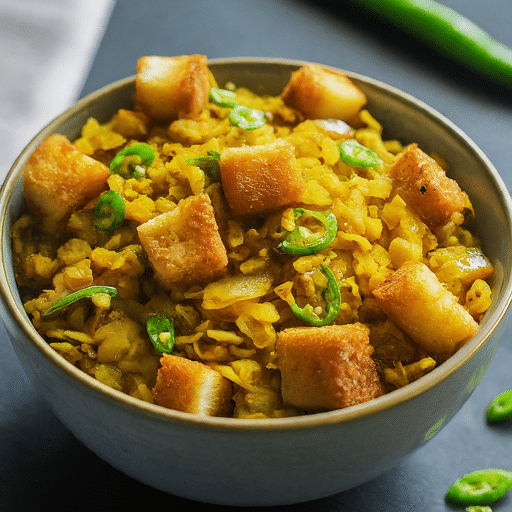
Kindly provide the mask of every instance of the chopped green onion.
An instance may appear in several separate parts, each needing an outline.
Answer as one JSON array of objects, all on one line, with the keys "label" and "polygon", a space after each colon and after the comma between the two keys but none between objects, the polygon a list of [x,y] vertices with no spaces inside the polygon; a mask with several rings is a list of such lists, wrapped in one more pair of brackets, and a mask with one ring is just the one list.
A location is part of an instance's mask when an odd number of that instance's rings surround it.
[{"label": "chopped green onion", "polygon": [[336,236],[337,232],[337,221],[335,216],[330,212],[326,213],[300,208],[294,208],[294,217],[296,221],[306,214],[313,217],[322,223],[325,229],[322,233],[312,233],[302,226],[297,226],[293,231],[289,232],[281,243],[277,247],[282,254],[298,255],[298,256],[315,254],[329,246]]},{"label": "chopped green onion", "polygon": [[323,318],[316,314],[311,304],[307,304],[304,308],[300,308],[295,302],[290,306],[295,315],[309,325],[317,327],[328,325],[333,323],[337,317],[341,306],[341,297],[338,285],[335,277],[331,270],[323,263],[320,267],[326,276],[327,278],[327,285],[323,292],[323,296],[326,302],[325,310],[327,315]]},{"label": "chopped green onion", "polygon": [[123,221],[125,213],[125,206],[123,198],[121,197],[119,193],[113,190],[109,190],[100,196],[94,209],[95,220],[94,225],[98,230],[111,232],[116,230]]},{"label": "chopped green onion", "polygon": [[220,173],[220,153],[213,150],[208,150],[208,156],[204,157],[192,157],[185,160],[186,164],[196,166],[202,169],[209,178],[211,183],[215,182],[219,182],[221,180]]},{"label": "chopped green onion", "polygon": [[341,160],[348,164],[363,168],[368,168],[373,167],[382,163],[382,161],[374,151],[360,144],[354,139],[350,139],[343,142],[340,146],[339,151]]},{"label": "chopped green onion", "polygon": [[[129,146],[118,152],[112,160],[109,167],[110,171],[127,178],[132,176],[134,173],[134,169],[140,175],[141,171],[140,166],[149,166],[153,162],[156,155],[155,150],[147,144],[140,143]],[[145,171],[143,167],[142,168],[145,177]],[[133,176],[137,178],[141,176]]]},{"label": "chopped green onion", "polygon": [[266,122],[266,120],[264,112],[241,105],[236,105],[231,111],[229,115],[229,120],[232,125],[247,130],[253,130],[262,127]]},{"label": "chopped green onion", "polygon": [[225,89],[215,88],[211,88],[210,91],[209,98],[211,102],[221,107],[226,108],[232,108],[238,105],[239,103],[236,99],[236,92]]},{"label": "chopped green onion", "polygon": [[147,331],[150,339],[158,355],[161,356],[165,353],[171,354],[174,346],[174,341],[175,339],[173,322],[169,319],[165,313],[150,316],[147,320]]},{"label": "chopped green onion", "polygon": [[58,311],[83,298],[90,298],[97,294],[107,294],[113,297],[117,296],[117,289],[113,287],[93,285],[74,292],[64,297],[44,312],[42,316],[48,316]]}]

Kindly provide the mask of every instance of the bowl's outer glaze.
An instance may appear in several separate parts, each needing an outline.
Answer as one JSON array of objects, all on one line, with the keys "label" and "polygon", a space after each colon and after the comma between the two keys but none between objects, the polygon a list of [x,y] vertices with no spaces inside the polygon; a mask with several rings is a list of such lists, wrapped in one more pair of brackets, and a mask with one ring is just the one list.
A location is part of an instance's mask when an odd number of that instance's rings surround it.
[{"label": "bowl's outer glaze", "polygon": [[[137,400],[110,389],[84,374],[58,356],[36,332],[23,310],[13,274],[10,232],[22,204],[21,169],[35,146],[54,131],[75,139],[90,116],[104,122],[120,108],[130,108],[134,87],[133,77],[120,81],[89,96],[51,123],[30,143],[14,165],[3,186],[0,198],[2,245],[0,276],[0,289],[3,303],[2,314],[8,334],[23,367],[37,391],[45,398],[60,419],[77,437],[102,458],[131,477],[164,491],[196,500],[229,505],[274,505],[296,503],[328,496],[364,482],[388,470],[435,435],[463,405],[491,363],[506,325],[505,318],[512,296],[510,248],[511,244],[511,200],[503,183],[492,165],[471,140],[438,113],[406,94],[367,78],[349,74],[368,95],[370,112],[385,125],[385,137],[418,143],[427,151],[439,151],[452,163],[450,173],[470,195],[477,213],[476,228],[496,269],[494,279],[494,303],[486,315],[476,336],[451,359],[415,383],[373,401],[350,408],[305,417],[255,421],[200,417],[160,408]],[[257,91],[278,95],[300,62],[253,59],[212,61],[210,67],[221,86],[230,79]]]}]

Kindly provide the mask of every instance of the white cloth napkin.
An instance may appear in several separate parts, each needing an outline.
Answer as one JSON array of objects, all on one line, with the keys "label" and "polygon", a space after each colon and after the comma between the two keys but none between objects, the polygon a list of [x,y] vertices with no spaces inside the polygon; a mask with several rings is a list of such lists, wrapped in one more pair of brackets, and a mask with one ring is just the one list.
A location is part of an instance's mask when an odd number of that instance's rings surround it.
[{"label": "white cloth napkin", "polygon": [[53,118],[75,102],[84,82],[112,10],[115,0],[0,0],[0,183],[2,182],[15,159],[29,141]]}]

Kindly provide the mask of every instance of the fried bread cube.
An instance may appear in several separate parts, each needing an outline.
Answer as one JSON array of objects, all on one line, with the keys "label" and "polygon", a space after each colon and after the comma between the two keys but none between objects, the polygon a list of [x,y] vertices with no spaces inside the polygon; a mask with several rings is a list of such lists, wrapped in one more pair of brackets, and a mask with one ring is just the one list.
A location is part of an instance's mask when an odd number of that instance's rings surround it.
[{"label": "fried bread cube", "polygon": [[227,264],[227,255],[225,247],[221,239],[210,199],[207,194],[201,194],[197,196],[191,196],[180,201],[175,209],[160,215],[137,227],[141,243],[155,272],[157,280],[167,289],[174,287],[182,288],[193,284],[207,282],[221,276]]},{"label": "fried bread cube", "polygon": [[136,90],[135,100],[136,106],[151,118],[159,122],[169,122],[181,116],[196,115],[208,105],[210,87],[207,63],[207,57],[203,55],[185,55],[174,57],[146,56],[140,58],[137,63],[135,84]]},{"label": "fried bread cube", "polygon": [[160,360],[161,366],[157,373],[156,383],[152,391],[154,403],[167,408],[190,413],[213,416],[229,416],[231,412],[232,385],[229,380],[222,376],[219,372],[200,362],[173,355],[165,354]]},{"label": "fried bread cube", "polygon": [[339,119],[349,123],[354,120],[361,109],[367,102],[366,95],[345,75],[338,71],[314,64],[308,64],[303,66],[298,70],[292,73],[290,81],[282,92],[281,97],[285,104],[302,112],[306,118],[315,119]]},{"label": "fried bread cube", "polygon": [[276,346],[281,377],[281,387],[284,403],[311,411],[332,410],[346,407],[370,400],[383,394],[383,388],[378,376],[375,364],[371,356],[373,349],[369,342],[369,329],[361,324],[333,325],[321,327],[302,327],[285,329],[278,334]]},{"label": "fried bread cube", "polygon": [[431,354],[446,356],[451,355],[474,335],[478,329],[478,324],[451,292],[445,289],[436,276],[424,263],[417,261],[407,261],[392,274],[382,283],[373,290],[373,295],[377,303],[393,322],[409,335],[412,340]]},{"label": "fried bread cube", "polygon": [[294,148],[291,144],[282,140],[278,140],[272,143],[262,145],[227,148],[222,151],[220,161],[220,167],[221,177],[224,193],[233,215],[242,215],[255,214],[273,210],[299,202],[305,187],[305,183],[297,166]]},{"label": "fried bread cube", "polygon": [[424,223],[433,230],[446,224],[454,212],[462,212],[465,206],[465,198],[457,182],[447,177],[445,171],[433,158],[426,154],[415,145],[411,145],[400,157],[390,170],[388,175],[395,181],[395,190],[404,200],[412,210],[416,212]]},{"label": "fried bread cube", "polygon": [[110,174],[108,167],[96,160],[80,152],[64,135],[54,134],[44,140],[36,149],[30,157],[24,169],[23,193],[29,208],[41,216],[43,231],[48,232],[60,229],[74,209],[83,207],[86,203],[107,188],[107,179]]}]

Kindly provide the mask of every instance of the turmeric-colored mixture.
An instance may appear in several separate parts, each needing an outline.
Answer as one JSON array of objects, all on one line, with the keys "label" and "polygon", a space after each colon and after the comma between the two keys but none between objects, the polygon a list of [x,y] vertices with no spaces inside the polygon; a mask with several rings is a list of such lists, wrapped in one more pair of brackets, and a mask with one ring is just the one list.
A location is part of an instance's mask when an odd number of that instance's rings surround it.
[{"label": "turmeric-colored mixture", "polygon": [[474,214],[469,197],[449,175],[450,155],[428,155],[417,145],[382,139],[382,127],[365,108],[366,95],[344,74],[312,63],[295,71],[280,97],[260,96],[233,83],[216,84],[204,55],[172,57],[145,57],[138,59],[133,110],[119,110],[107,124],[89,118],[78,141],[56,134],[41,142],[24,169],[25,210],[12,231],[16,275],[26,308],[36,329],[63,358],[106,385],[140,399],[189,413],[246,418],[275,418],[338,409],[365,402],[416,380],[452,355],[477,332],[480,319],[492,302],[488,279],[494,270],[468,226]]}]

